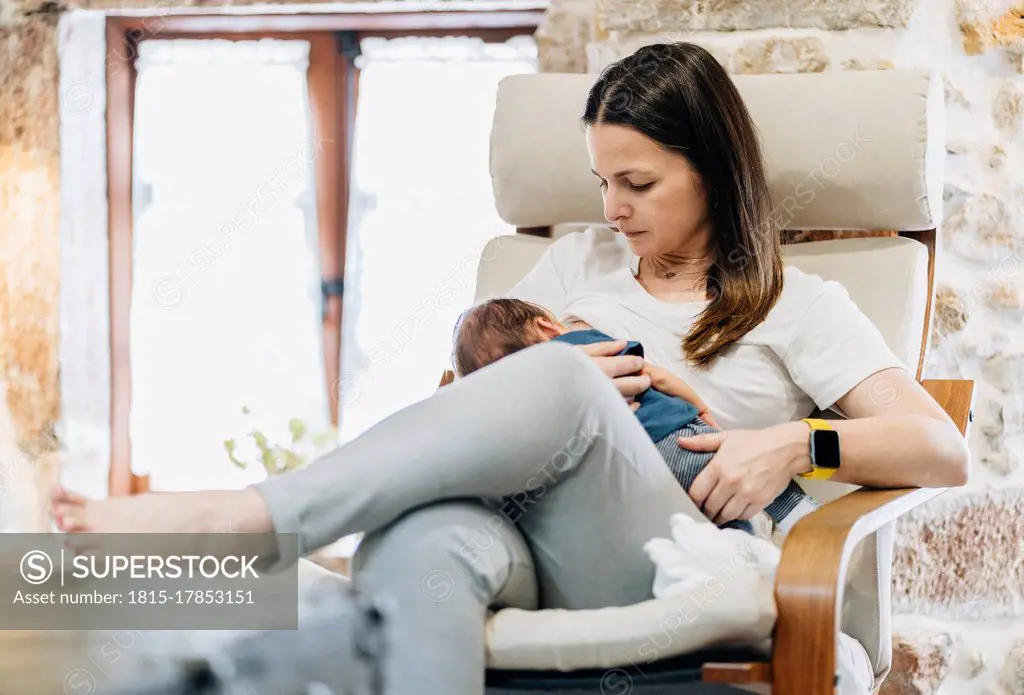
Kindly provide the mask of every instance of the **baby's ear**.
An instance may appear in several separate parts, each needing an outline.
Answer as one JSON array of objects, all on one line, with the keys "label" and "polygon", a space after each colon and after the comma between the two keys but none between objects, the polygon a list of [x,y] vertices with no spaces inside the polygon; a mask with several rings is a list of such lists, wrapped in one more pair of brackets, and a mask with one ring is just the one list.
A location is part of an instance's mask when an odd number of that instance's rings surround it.
[{"label": "baby's ear", "polygon": [[557,321],[544,317],[538,317],[534,319],[534,324],[536,328],[546,341],[552,339],[565,333],[565,328]]}]

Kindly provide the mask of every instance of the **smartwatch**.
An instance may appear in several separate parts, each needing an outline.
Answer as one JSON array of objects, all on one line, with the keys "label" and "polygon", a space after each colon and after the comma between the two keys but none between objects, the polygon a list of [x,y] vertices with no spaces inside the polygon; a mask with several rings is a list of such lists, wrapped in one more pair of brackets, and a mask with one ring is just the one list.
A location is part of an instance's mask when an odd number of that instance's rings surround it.
[{"label": "smartwatch", "polygon": [[809,441],[812,470],[798,475],[807,479],[827,480],[831,478],[840,467],[840,450],[839,435],[825,419],[805,418],[800,421],[809,425],[810,429]]}]

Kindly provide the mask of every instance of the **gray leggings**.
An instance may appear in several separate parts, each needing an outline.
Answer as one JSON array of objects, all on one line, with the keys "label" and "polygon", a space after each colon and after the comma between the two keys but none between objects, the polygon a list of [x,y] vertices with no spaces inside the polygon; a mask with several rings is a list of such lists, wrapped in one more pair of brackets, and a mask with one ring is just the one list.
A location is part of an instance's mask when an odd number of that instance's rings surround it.
[{"label": "gray leggings", "polygon": [[390,595],[399,618],[392,634],[386,671],[387,695],[479,695],[484,692],[486,618],[489,606],[580,609],[630,604],[651,598],[654,568],[642,547],[652,537],[670,537],[669,516],[680,511],[709,524],[668,470],[658,450],[607,376],[577,347],[550,341],[511,355],[390,416],[348,444],[299,471],[269,479],[254,486],[266,501],[276,532],[298,534],[303,554],[351,533],[366,532],[353,563],[354,581]]}]

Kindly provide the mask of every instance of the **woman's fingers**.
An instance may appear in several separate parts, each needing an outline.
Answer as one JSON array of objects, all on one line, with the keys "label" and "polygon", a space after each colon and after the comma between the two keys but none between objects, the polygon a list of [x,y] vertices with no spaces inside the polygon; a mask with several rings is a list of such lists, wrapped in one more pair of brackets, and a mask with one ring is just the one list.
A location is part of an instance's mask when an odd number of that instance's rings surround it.
[{"label": "woman's fingers", "polygon": [[620,340],[616,341],[610,341],[588,344],[579,347],[587,354],[594,357],[603,356],[609,356],[616,355],[624,349],[627,344],[627,340]]},{"label": "woman's fingers", "polygon": [[719,482],[706,498],[702,507],[703,512],[707,518],[717,523],[718,516],[725,508],[728,503],[732,498],[732,494],[720,480]]},{"label": "woman's fingers", "polygon": [[615,385],[621,395],[627,398],[638,395],[650,388],[652,379],[647,375],[639,374],[646,363],[642,357],[631,355],[618,355],[626,346],[626,341],[611,341],[580,346],[587,354],[591,356],[605,374],[614,380]]},{"label": "woman's fingers", "polygon": [[604,342],[581,346],[584,351],[594,359],[605,373],[612,378],[639,373],[643,369],[645,362],[643,358],[635,355],[618,355],[626,347],[626,341],[615,341],[613,342]]},{"label": "woman's fingers", "polygon": [[709,466],[699,473],[687,492],[698,508],[702,508],[714,489],[718,484],[719,480],[717,472],[713,467]]},{"label": "woman's fingers", "polygon": [[643,376],[626,376],[614,378],[614,383],[621,395],[628,398],[638,396],[650,388],[650,381],[649,377]]},{"label": "woman's fingers", "polygon": [[643,378],[649,386],[651,382],[650,376],[639,374],[643,367],[643,359],[636,356],[627,355],[596,358],[605,373],[614,378],[630,375],[637,375],[638,378]]},{"label": "woman's fingers", "polygon": [[739,518],[746,520],[752,520],[756,515],[762,511],[761,509],[752,504],[748,504],[742,513]]},{"label": "woman's fingers", "polygon": [[705,452],[713,452],[717,451],[725,440],[727,435],[725,432],[699,434],[691,437],[679,437],[678,442],[680,446],[692,451]]},{"label": "woman's fingers", "polygon": [[[698,475],[691,486],[689,492],[690,497],[709,519],[716,521],[716,517],[732,496],[722,483],[717,467],[709,464]],[[721,432],[700,434],[690,437],[679,437],[678,442],[680,446],[692,451],[707,452],[717,452],[727,437],[727,432]]]},{"label": "woman's fingers", "polygon": [[741,518],[748,505],[734,497],[732,497],[721,510],[716,517],[712,518],[713,522],[719,525]]}]

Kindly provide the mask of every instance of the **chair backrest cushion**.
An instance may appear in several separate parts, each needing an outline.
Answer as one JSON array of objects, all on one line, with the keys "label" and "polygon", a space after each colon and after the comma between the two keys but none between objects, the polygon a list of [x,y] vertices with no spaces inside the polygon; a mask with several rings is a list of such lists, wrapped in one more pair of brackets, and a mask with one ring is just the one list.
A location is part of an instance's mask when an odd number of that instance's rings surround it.
[{"label": "chair backrest cushion", "polygon": [[[737,75],[732,77],[759,132],[774,207],[785,229],[847,229],[920,231],[935,228],[942,217],[942,187],[945,152],[942,77],[926,70],[888,70],[769,75]],[[509,75],[499,85],[491,134],[490,169],[498,214],[508,223],[522,228],[568,223],[604,223],[600,192],[590,168],[580,119],[587,92],[597,76],[586,74]]]},{"label": "chair backrest cushion", "polygon": [[[922,340],[928,293],[928,259],[926,246],[916,241],[903,237],[867,237],[787,245],[783,247],[784,262],[827,280],[835,280],[845,287],[856,304],[880,331],[890,348],[910,368],[915,368],[923,346]],[[548,239],[523,235],[505,235],[494,239],[485,246],[477,274],[476,301],[503,295],[530,270],[550,243]]]}]

